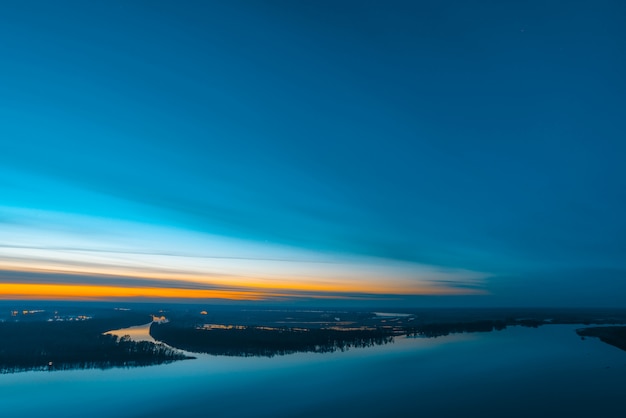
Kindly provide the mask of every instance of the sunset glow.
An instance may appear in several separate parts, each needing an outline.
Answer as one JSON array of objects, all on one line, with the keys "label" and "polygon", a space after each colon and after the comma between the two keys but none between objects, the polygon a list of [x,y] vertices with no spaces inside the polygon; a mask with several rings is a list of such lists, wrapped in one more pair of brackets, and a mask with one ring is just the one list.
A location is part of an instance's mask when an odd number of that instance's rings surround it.
[{"label": "sunset glow", "polygon": [[[197,289],[158,287],[127,287],[65,284],[28,284],[0,283],[0,299],[51,300],[108,300],[132,298],[137,299],[175,299],[179,300],[190,299],[205,299],[256,300],[268,300],[282,298],[293,298],[304,294],[301,292],[310,292],[313,298],[343,297],[349,299],[354,296],[355,290],[361,293],[379,293],[362,289],[354,289],[352,294],[348,292],[344,295],[331,295],[336,289],[300,288],[245,290]],[[421,294],[450,294],[445,289],[429,289],[425,288]],[[281,290],[290,292],[281,294]]]},{"label": "sunset glow", "polygon": [[[572,26],[559,12],[530,24],[533,16],[504,11],[504,2],[478,8],[404,1],[397,4],[350,2],[283,2],[237,6],[227,2],[83,4],[34,1],[7,5],[0,14],[2,42],[0,117],[0,284],[101,286],[118,290],[67,290],[73,299],[133,294],[123,289],[154,288],[151,298],[272,298],[277,294],[286,299],[387,295],[409,305],[422,303],[421,295],[450,295],[429,298],[434,304],[507,306],[533,301],[536,305],[621,304],[626,287],[626,218],[622,213],[626,177],[621,56],[621,25],[605,29],[603,17],[583,12]],[[11,297],[46,297],[46,289],[12,290]],[[475,12],[479,17],[494,12],[500,17],[477,25],[462,17]],[[65,288],[50,288],[50,297],[64,297]],[[547,29],[558,23],[564,31]]]},{"label": "sunset glow", "polygon": [[[3,208],[20,222],[6,227],[0,239],[0,294],[2,298],[59,299],[109,299],[114,298],[259,300],[313,298],[365,298],[369,295],[468,295],[485,293],[481,286],[485,273],[439,267],[374,257],[337,254],[186,231],[175,228],[47,211],[34,211],[17,208]],[[89,234],[83,233],[86,227],[92,229]]]}]

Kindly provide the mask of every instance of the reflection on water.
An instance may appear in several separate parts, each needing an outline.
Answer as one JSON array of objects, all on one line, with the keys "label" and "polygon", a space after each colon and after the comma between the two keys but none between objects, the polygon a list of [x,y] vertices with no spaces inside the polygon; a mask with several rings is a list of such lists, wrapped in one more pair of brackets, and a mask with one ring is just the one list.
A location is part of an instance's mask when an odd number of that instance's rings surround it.
[{"label": "reflection on water", "polygon": [[145,341],[154,343],[155,342],[154,338],[150,335],[150,327],[152,322],[145,324],[121,329],[113,330],[106,332],[105,335],[113,335],[119,338],[127,336],[133,341],[138,342]]},{"label": "reflection on water", "polygon": [[[551,325],[536,329],[515,327],[492,333],[458,334],[432,339],[399,337],[391,344],[324,354],[303,353],[273,358],[198,355],[198,359],[139,369],[81,370],[53,373],[25,373],[0,376],[0,402],[3,418],[51,416],[78,417],[146,417],[158,414],[180,417],[293,417],[346,416],[377,417],[394,415],[440,417],[464,416],[491,417],[563,416],[574,417],[626,417],[626,405],[621,401],[626,388],[626,353],[595,339],[582,340],[575,333],[576,326]],[[39,402],[32,402],[34,392]]]}]

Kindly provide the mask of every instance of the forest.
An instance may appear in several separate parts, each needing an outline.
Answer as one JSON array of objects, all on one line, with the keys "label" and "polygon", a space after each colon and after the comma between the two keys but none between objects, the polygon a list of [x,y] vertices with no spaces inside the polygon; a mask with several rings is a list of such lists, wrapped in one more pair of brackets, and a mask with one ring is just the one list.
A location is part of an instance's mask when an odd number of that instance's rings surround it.
[{"label": "forest", "polygon": [[218,355],[239,356],[261,356],[270,357],[300,352],[313,352],[322,353],[346,350],[353,347],[366,347],[388,343],[393,341],[393,336],[380,329],[349,330],[325,329],[311,329],[273,328],[248,326],[226,329],[204,329],[195,327],[181,326],[174,323],[167,323],[163,324],[153,323],[149,333],[157,340],[162,341],[169,345],[189,351]]},{"label": "forest", "polygon": [[126,337],[118,338],[112,335],[102,335],[108,330],[136,325],[149,320],[148,316],[125,312],[118,315],[81,321],[8,321],[0,322],[0,373],[33,370],[54,370],[123,367],[143,366],[164,363],[187,358],[184,354],[163,345],[146,342],[135,342]]}]

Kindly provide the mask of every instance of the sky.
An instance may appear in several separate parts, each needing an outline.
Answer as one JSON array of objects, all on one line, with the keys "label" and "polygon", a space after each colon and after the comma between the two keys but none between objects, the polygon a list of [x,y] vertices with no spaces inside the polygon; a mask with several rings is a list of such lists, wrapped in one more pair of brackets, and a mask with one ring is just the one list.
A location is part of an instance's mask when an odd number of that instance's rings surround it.
[{"label": "sky", "polygon": [[201,1],[3,1],[0,14],[0,299],[240,300],[279,303],[352,303],[406,306],[626,306],[626,76],[626,3],[619,1]]}]

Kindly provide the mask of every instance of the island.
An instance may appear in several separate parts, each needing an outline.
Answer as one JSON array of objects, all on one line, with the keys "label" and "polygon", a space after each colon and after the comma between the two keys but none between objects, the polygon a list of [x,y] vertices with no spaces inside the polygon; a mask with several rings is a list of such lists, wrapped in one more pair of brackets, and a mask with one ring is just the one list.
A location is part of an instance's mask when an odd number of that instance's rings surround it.
[{"label": "island", "polygon": [[575,332],[582,337],[594,337],[599,338],[603,342],[616,347],[622,350],[626,351],[626,327],[622,326],[607,326],[605,327],[591,327],[579,329]]}]

